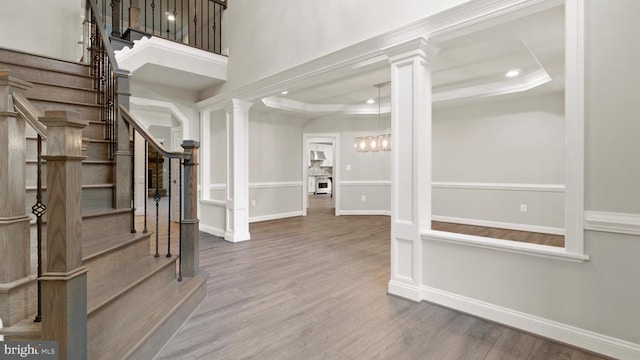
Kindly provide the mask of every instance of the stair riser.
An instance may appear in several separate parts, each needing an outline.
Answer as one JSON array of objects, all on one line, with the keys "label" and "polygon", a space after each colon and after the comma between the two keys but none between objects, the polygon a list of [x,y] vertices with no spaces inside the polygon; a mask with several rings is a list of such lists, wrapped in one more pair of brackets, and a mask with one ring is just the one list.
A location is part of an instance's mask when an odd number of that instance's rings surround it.
[{"label": "stair riser", "polygon": [[[98,160],[104,160],[108,159],[108,143],[102,142],[90,142],[88,145],[87,150],[82,153],[85,155],[89,161]],[[26,159],[34,161],[37,160],[37,140],[29,138],[26,143]],[[42,155],[46,155],[46,141],[43,141],[43,146],[42,144],[43,151]]]},{"label": "stair riser", "polygon": [[0,292],[0,318],[2,319],[4,327],[9,327],[31,316],[35,313],[37,301],[36,284],[35,279],[34,281],[28,282],[7,291]]},{"label": "stair riser", "polygon": [[[86,138],[94,140],[99,140],[103,141],[105,138],[105,131],[106,127],[104,122],[97,122],[91,121],[83,130],[82,138]],[[37,134],[35,130],[28,125],[26,128],[25,134],[27,138],[27,160],[36,160],[37,138]],[[47,140],[43,139],[43,152],[46,152],[46,141]],[[105,160],[108,158],[104,157],[96,160]],[[28,143],[32,143],[30,147]]]},{"label": "stair riser", "polygon": [[146,236],[121,248],[115,250],[98,256],[84,262],[85,267],[89,270],[87,280],[88,284],[91,284],[103,277],[111,273],[119,270],[131,264],[144,257],[149,256],[150,250],[150,241],[148,236]]},{"label": "stair riser", "polygon": [[[82,179],[82,185],[113,184],[113,178],[114,166],[109,163],[100,163],[96,164],[88,163],[83,164]],[[31,162],[31,161],[26,164],[26,187],[35,187],[37,182],[37,163]],[[42,182],[46,187],[46,162],[43,162],[42,167]]]},{"label": "stair riser", "polygon": [[65,110],[72,111],[76,113],[80,119],[93,120],[99,120],[101,110],[99,106],[96,106],[72,104],[33,99],[29,101],[38,109],[44,114],[45,110]]},{"label": "stair riser", "polygon": [[136,331],[136,322],[143,321],[152,304],[149,300],[166,288],[175,278],[175,261],[170,264],[127,291],[119,297],[88,316],[88,350],[90,359],[97,359],[115,353],[122,344],[111,342],[116,335],[121,336],[122,331],[129,331],[132,337],[141,336]]},{"label": "stair riser", "polygon": [[11,71],[27,81],[38,81],[57,84],[61,85],[81,88],[92,89],[93,85],[93,81],[92,78],[82,75],[77,75],[50,71],[37,68],[28,67],[21,64],[16,64],[0,61],[0,69]]},{"label": "stair riser", "polygon": [[[108,187],[106,188],[86,188],[82,190],[82,208],[85,209],[99,208],[106,209],[111,208],[113,203],[113,187]],[[31,188],[25,192],[25,210],[26,214],[31,214],[32,210],[31,208],[36,202],[36,190]],[[43,190],[42,195],[43,201],[46,205],[47,197],[46,190]],[[120,231],[124,228],[114,225],[111,231]],[[46,212],[42,219],[46,222]],[[87,229],[92,233],[97,233],[92,229]],[[130,224],[130,219],[125,223]],[[82,222],[89,221],[91,220],[86,219]],[[101,224],[97,227],[100,228]]]},{"label": "stair riser", "polygon": [[89,238],[107,234],[121,233],[127,229],[130,229],[131,225],[131,213],[129,212],[110,214],[97,217],[93,217],[83,218],[83,225],[82,230],[83,238]]},{"label": "stair riser", "polygon": [[136,349],[132,349],[126,358],[136,359],[153,358],[172,337],[178,330],[184,322],[188,320],[191,315],[206,296],[206,282],[203,280],[201,285],[194,291],[180,304],[178,309],[173,313],[147,338],[142,341]]},{"label": "stair riser", "polygon": [[40,99],[45,99],[55,101],[69,101],[90,104],[96,104],[96,93],[93,91],[78,89],[68,88],[45,84],[34,84],[34,87],[26,91],[25,94],[28,99],[32,97]]},{"label": "stair riser", "polygon": [[82,75],[88,75],[90,68],[84,64],[76,63],[53,59],[31,54],[27,54],[5,49],[0,49],[0,61],[4,61],[26,65],[41,68],[45,70],[51,70],[62,71]]}]

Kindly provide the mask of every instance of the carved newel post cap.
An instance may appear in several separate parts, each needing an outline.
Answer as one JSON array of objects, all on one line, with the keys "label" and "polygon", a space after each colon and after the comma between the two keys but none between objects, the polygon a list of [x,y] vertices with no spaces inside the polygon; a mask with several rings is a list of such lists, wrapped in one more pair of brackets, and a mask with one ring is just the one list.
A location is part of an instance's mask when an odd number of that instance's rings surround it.
[{"label": "carved newel post cap", "polygon": [[83,120],[79,119],[79,115],[77,112],[66,110],[45,110],[45,117],[41,117],[38,119],[48,127],[66,127],[83,128],[88,125],[88,121]]},{"label": "carved newel post cap", "polygon": [[21,77],[13,71],[5,70],[0,70],[0,86],[8,86],[22,90],[26,90],[31,88],[32,84]]},{"label": "carved newel post cap", "polygon": [[194,140],[184,140],[181,146],[185,149],[188,149],[199,148],[200,146],[199,142]]}]

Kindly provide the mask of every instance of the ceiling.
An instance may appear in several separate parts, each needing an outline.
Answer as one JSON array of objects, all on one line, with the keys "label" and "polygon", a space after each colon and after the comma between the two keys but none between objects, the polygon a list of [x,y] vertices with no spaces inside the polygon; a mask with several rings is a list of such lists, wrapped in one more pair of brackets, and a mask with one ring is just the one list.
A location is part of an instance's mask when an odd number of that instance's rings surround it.
[{"label": "ceiling", "polygon": [[[515,94],[526,95],[560,91],[564,89],[564,5],[437,44],[441,50],[434,63],[432,75],[434,102],[440,104],[454,103],[492,96]],[[322,115],[332,113],[378,113],[378,103],[366,104],[366,99],[378,99],[378,89],[373,85],[390,81],[390,67],[388,63],[382,62],[364,67],[341,79],[331,79],[324,83],[289,89],[286,95],[278,93],[266,98],[260,106],[313,115]],[[390,86],[380,88],[381,106],[387,111],[390,95]],[[520,75],[514,78],[506,78],[504,73],[513,69],[520,69]]]}]

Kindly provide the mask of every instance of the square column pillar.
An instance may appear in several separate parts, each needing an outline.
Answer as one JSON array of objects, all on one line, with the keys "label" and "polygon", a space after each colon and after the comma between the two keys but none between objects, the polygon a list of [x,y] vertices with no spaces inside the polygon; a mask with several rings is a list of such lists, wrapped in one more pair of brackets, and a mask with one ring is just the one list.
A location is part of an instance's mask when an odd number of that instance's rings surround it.
[{"label": "square column pillar", "polygon": [[249,227],[248,186],[248,153],[249,137],[248,133],[249,119],[249,110],[252,103],[237,99],[233,99],[231,105],[226,108],[227,120],[227,180],[226,203],[226,223],[225,240],[232,242],[246,241],[250,239]]},{"label": "square column pillar", "polygon": [[385,49],[391,65],[391,122],[392,130],[391,203],[391,276],[388,289],[389,293],[416,301],[422,300],[420,287],[423,283],[423,255],[421,234],[430,228],[431,216],[431,172],[432,152],[431,139],[432,117],[431,109],[432,97],[431,64],[439,49],[425,38],[419,38]]},{"label": "square column pillar", "polygon": [[82,129],[87,126],[87,122],[75,119],[69,111],[48,110],[39,120],[47,126],[47,155],[43,157],[47,162],[47,257],[45,273],[41,276],[42,296],[42,340],[53,340],[59,343],[59,359],[87,359],[87,288],[86,269],[83,265],[82,256],[82,217],[81,210],[82,168]]},{"label": "square column pillar", "polygon": [[17,92],[21,92],[30,88],[31,84],[21,79],[8,71],[0,71],[0,305],[0,314],[5,326],[10,326],[19,321],[35,307],[36,297],[34,280],[36,275],[30,273],[30,223],[25,211],[25,155],[26,151],[25,120],[19,117],[14,108],[12,95]]},{"label": "square column pillar", "polygon": [[200,169],[201,173],[201,190],[200,199],[205,200],[211,200],[211,192],[210,188],[211,182],[211,114],[210,110],[203,110],[200,114],[200,122],[201,156],[201,165]]}]

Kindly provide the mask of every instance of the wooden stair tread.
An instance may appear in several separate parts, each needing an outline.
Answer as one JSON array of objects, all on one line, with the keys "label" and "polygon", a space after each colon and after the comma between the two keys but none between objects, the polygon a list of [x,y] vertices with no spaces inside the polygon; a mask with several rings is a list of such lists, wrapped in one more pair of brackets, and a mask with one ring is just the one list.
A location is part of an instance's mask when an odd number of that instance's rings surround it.
[{"label": "wooden stair tread", "polygon": [[83,219],[108,215],[123,213],[131,213],[131,208],[118,209],[108,208],[82,208],[82,215]]},{"label": "wooden stair tread", "polygon": [[98,93],[98,90],[97,90],[92,87],[82,87],[70,85],[58,84],[50,82],[43,81],[37,80],[29,80],[31,83],[37,86],[38,85],[46,86],[51,87],[57,87],[61,88],[74,90],[85,91],[94,93]]},{"label": "wooden stair tread", "polygon": [[123,232],[118,234],[106,234],[108,235],[87,239],[83,238],[82,250],[83,252],[83,262],[87,262],[99,256],[126,246],[130,243],[137,241],[144,237],[149,237],[151,233],[144,234],[141,232],[133,233],[127,232]]},{"label": "wooden stair tread", "polygon": [[176,256],[169,258],[163,256],[156,258],[149,256],[145,258],[119,270],[101,278],[88,286],[87,293],[87,310],[89,317],[94,312],[106,305],[140,283],[157,272],[168,266],[173,266],[177,260]]},{"label": "wooden stair tread", "polygon": [[[135,327],[122,332],[117,335],[114,340],[121,343],[120,351],[116,353],[114,358],[127,359],[131,358],[135,351],[140,346],[160,328],[164,323],[170,319],[173,314],[179,310],[180,306],[190,298],[201,286],[205,286],[206,278],[199,275],[193,278],[184,278],[182,282],[175,280],[168,286],[165,289],[168,296],[151,309],[147,315],[143,320],[136,323]],[[127,334],[145,334],[141,337],[137,336],[127,336]]]},{"label": "wooden stair tread", "polygon": [[37,323],[33,321],[35,315],[26,318],[18,322],[9,327],[5,327],[0,329],[0,334],[4,336],[13,340],[30,339],[39,339],[41,336],[41,329],[42,323]]}]

